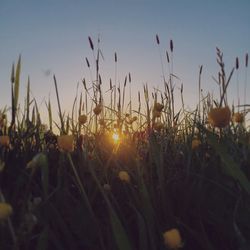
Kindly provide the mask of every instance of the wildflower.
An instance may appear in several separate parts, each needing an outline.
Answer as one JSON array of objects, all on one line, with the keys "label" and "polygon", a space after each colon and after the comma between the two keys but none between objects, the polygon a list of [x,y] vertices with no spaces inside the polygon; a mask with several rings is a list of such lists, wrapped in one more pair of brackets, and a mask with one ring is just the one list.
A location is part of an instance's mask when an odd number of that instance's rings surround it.
[{"label": "wildflower", "polygon": [[223,128],[230,124],[229,123],[231,118],[231,112],[229,108],[229,107],[225,106],[227,107],[219,108],[215,108],[211,109],[209,113],[208,114],[208,120],[211,125],[215,127],[222,128]]},{"label": "wildflower", "polygon": [[7,219],[8,219],[11,214],[12,214],[13,210],[11,205],[7,203],[3,202],[0,202],[0,221]]},{"label": "wildflower", "polygon": [[195,138],[195,139],[192,140],[192,149],[194,150],[198,148],[200,146],[201,142],[200,140]]},{"label": "wildflower", "polygon": [[102,105],[100,104],[96,105],[96,106],[93,110],[93,111],[95,115],[99,115],[101,113],[102,109]]},{"label": "wildflower", "polygon": [[179,230],[175,228],[173,228],[163,233],[164,244],[170,249],[177,249],[182,247],[183,245]]},{"label": "wildflower", "polygon": [[118,175],[118,176],[121,181],[129,183],[130,181],[130,177],[128,173],[126,172],[128,171],[120,171]]},{"label": "wildflower", "polygon": [[57,138],[57,142],[59,147],[62,151],[71,152],[74,150],[74,140],[73,135],[62,135]]},{"label": "wildflower", "polygon": [[161,112],[163,110],[164,106],[163,104],[159,103],[155,103],[154,108],[155,111]]},{"label": "wildflower", "polygon": [[156,131],[160,132],[164,127],[164,124],[161,122],[157,122],[155,123],[154,123],[153,127]]},{"label": "wildflower", "polygon": [[244,115],[245,114],[241,113],[238,112],[234,114],[233,117],[233,121],[237,123],[243,123],[244,119]]},{"label": "wildflower", "polygon": [[0,146],[3,146],[8,147],[10,144],[10,140],[9,136],[5,135],[1,135],[3,136],[0,136]]},{"label": "wildflower", "polygon": [[78,121],[80,125],[84,125],[87,121],[87,116],[85,115],[81,115],[78,117]]}]

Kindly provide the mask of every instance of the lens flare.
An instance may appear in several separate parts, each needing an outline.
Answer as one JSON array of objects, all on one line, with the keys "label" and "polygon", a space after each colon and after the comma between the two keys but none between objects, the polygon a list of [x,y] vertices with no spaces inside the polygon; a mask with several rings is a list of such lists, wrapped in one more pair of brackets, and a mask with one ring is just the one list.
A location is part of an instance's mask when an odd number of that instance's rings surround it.
[{"label": "lens flare", "polygon": [[112,135],[112,140],[113,138],[114,143],[118,143],[120,141],[120,137],[118,133],[116,132],[115,131]]}]

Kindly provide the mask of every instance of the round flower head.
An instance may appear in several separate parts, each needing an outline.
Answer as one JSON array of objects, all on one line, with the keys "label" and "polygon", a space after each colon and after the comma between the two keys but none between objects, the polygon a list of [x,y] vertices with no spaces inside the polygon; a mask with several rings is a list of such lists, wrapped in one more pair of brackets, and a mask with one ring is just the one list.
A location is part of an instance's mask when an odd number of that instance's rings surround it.
[{"label": "round flower head", "polygon": [[67,152],[72,152],[74,149],[74,139],[73,135],[62,135],[57,138],[58,145],[60,149],[61,150]]},{"label": "round flower head", "polygon": [[175,229],[171,229],[163,233],[164,244],[170,249],[177,249],[182,247],[183,245],[179,230],[174,228]]},{"label": "round flower head", "polygon": [[193,139],[192,142],[192,148],[193,150],[199,147],[201,143],[202,142],[198,139]]},{"label": "round flower head", "polygon": [[230,124],[229,123],[231,118],[231,112],[229,108],[229,107],[225,106],[227,107],[219,108],[215,108],[211,109],[209,113],[208,114],[208,120],[211,125],[215,127],[222,128],[223,128]]},{"label": "round flower head", "polygon": [[4,220],[9,218],[9,217],[12,213],[13,210],[11,205],[7,203],[3,202],[0,202],[0,221]]},{"label": "round flower head", "polygon": [[9,136],[5,135],[1,135],[3,136],[0,136],[0,146],[3,146],[8,147],[10,144],[10,140]]},{"label": "round flower head", "polygon": [[87,121],[87,116],[85,115],[81,115],[80,117],[79,115],[78,121],[80,125],[84,125]]},{"label": "round flower head", "polygon": [[233,121],[237,123],[243,123],[244,121],[244,115],[245,114],[241,113],[238,112],[234,114],[233,117]]},{"label": "round flower head", "polygon": [[124,182],[128,182],[126,183],[130,182],[130,178],[129,174],[125,171],[120,171],[118,175],[119,179]]},{"label": "round flower head", "polygon": [[99,115],[101,113],[102,109],[102,105],[100,104],[96,105],[96,106],[93,110],[93,111],[95,115]]}]

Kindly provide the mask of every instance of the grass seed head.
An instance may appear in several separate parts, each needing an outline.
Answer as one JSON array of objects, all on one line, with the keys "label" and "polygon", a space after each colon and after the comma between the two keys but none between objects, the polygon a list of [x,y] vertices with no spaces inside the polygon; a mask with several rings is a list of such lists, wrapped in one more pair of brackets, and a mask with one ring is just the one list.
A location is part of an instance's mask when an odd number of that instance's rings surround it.
[{"label": "grass seed head", "polygon": [[79,115],[78,121],[80,125],[84,125],[87,121],[87,116],[85,115],[81,115],[80,117]]},{"label": "grass seed head", "polygon": [[101,113],[102,109],[102,105],[100,104],[96,105],[96,106],[93,110],[93,111],[95,115],[99,115]]}]

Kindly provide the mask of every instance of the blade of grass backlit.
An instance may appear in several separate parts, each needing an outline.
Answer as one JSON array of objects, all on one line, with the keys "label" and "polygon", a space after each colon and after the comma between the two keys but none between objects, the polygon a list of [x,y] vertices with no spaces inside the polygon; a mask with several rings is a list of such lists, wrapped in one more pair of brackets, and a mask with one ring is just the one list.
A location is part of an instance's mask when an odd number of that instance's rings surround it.
[{"label": "blade of grass backlit", "polygon": [[137,218],[137,226],[139,233],[139,249],[137,250],[150,250],[148,242],[147,229],[146,225],[145,220],[138,210],[137,211],[136,207],[132,206],[132,207],[135,211]]},{"label": "blade of grass backlit", "polygon": [[64,124],[63,117],[61,109],[59,97],[57,83],[55,75],[53,76],[56,92],[57,102],[58,104],[59,114],[61,125],[61,129],[62,133],[65,133]]},{"label": "blade of grass backlit", "polygon": [[109,199],[107,195],[104,191],[93,169],[94,169],[92,165],[90,165],[89,169],[91,174],[95,181],[105,201],[109,211],[110,216],[111,224],[113,231],[114,237],[117,245],[117,249],[120,250],[131,250],[133,249],[130,242],[126,232],[122,224]]},{"label": "blade of grass backlit", "polygon": [[77,170],[74,164],[70,154],[68,152],[67,157],[69,162],[71,166],[75,176],[79,189],[82,195],[83,200],[95,224],[96,229],[97,229],[100,236],[100,242],[104,250],[104,247],[103,240],[102,240],[100,231],[98,230],[99,228],[98,222],[96,218],[93,210],[90,203],[87,195],[84,188],[80,178],[77,172]]},{"label": "blade of grass backlit", "polygon": [[26,106],[26,124],[28,125],[29,120],[30,106],[30,78],[28,77],[27,89],[27,93],[26,97],[27,95]]},{"label": "blade of grass backlit", "polygon": [[19,55],[19,57],[16,69],[14,84],[14,105],[15,111],[16,111],[18,103],[19,93],[20,78],[21,66],[21,55]]}]

